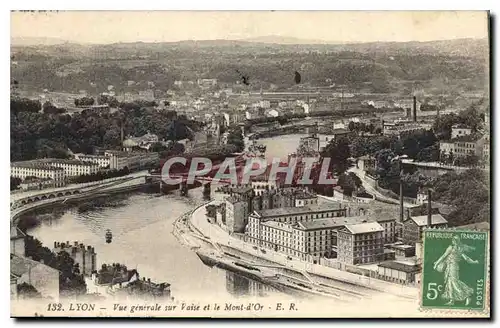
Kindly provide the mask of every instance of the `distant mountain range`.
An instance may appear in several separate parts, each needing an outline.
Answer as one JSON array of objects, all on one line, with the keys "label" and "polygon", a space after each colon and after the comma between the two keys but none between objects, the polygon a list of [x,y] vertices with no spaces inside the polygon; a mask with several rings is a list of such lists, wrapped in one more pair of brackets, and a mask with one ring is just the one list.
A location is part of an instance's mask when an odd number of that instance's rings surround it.
[{"label": "distant mountain range", "polygon": [[337,44],[343,44],[347,42],[339,41],[329,41],[314,39],[303,39],[292,37],[282,36],[270,35],[268,36],[263,36],[238,40],[238,41],[258,43],[279,44]]},{"label": "distant mountain range", "polygon": [[[285,36],[269,35],[267,36],[261,36],[253,38],[227,40],[223,39],[211,40],[187,40],[171,42],[144,42],[140,41],[132,42],[118,42],[113,44],[202,44],[224,45],[244,43],[256,43],[282,45],[335,45],[340,46],[344,45],[365,46],[383,45],[398,46],[404,46],[431,45],[431,44],[440,46],[447,45],[456,45],[463,46],[468,43],[483,42],[487,39],[474,39],[470,38],[446,40],[440,40],[420,42],[416,41],[402,42],[388,41],[382,42],[358,42],[336,41],[330,41],[315,39],[304,39]],[[11,37],[11,46],[46,46],[66,44],[73,44],[92,45],[88,43],[81,43],[57,38],[43,37]],[[99,44],[91,44],[96,46]]]}]

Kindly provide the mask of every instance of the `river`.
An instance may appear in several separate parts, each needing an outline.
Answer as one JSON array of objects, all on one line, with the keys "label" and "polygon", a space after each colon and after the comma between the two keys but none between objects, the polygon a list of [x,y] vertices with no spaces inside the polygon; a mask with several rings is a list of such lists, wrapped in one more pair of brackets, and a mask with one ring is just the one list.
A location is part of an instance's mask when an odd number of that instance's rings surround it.
[{"label": "river", "polygon": [[[45,246],[52,248],[55,241],[73,243],[74,241],[95,247],[97,255],[97,269],[104,263],[122,263],[131,268],[137,268],[140,275],[157,282],[167,282],[171,284],[172,297],[186,297],[204,295],[224,299],[234,297],[262,295],[272,296],[278,292],[267,286],[218,268],[205,266],[193,251],[182,245],[172,234],[172,223],[182,214],[194,208],[202,199],[201,188],[189,190],[189,197],[181,197],[178,192],[165,195],[142,193],[129,193],[80,203],[60,208],[40,210],[24,216],[38,217],[39,224],[27,230],[29,234],[40,240]],[[288,135],[258,140],[267,145],[267,157],[285,157],[297,148],[301,135]],[[107,228],[113,232],[113,242],[107,245],[104,238]],[[325,139],[322,135],[322,145]]]}]

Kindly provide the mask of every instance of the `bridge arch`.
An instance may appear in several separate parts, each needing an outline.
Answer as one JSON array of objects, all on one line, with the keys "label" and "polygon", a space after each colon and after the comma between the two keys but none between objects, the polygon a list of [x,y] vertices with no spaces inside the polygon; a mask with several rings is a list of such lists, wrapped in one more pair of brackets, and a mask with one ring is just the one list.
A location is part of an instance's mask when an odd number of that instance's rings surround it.
[{"label": "bridge arch", "polygon": [[65,196],[73,194],[69,191],[68,191],[64,193]]},{"label": "bridge arch", "polygon": [[59,194],[58,192],[56,196],[58,197],[62,197],[64,195],[61,191]]},{"label": "bridge arch", "polygon": [[41,198],[41,200],[46,200],[48,198],[47,195],[43,195]]},{"label": "bridge arch", "polygon": [[80,192],[80,190],[76,190],[72,193],[75,194],[79,194]]},{"label": "bridge arch", "polygon": [[27,201],[27,203],[32,203],[33,201],[32,197],[31,199],[30,197]]},{"label": "bridge arch", "polygon": [[27,204],[27,201],[26,200],[22,200],[21,203],[23,205]]},{"label": "bridge arch", "polygon": [[36,201],[40,201],[40,198],[38,197],[34,197],[34,199],[32,200]]},{"label": "bridge arch", "polygon": [[57,197],[53,194],[51,194],[47,197],[50,199]]}]

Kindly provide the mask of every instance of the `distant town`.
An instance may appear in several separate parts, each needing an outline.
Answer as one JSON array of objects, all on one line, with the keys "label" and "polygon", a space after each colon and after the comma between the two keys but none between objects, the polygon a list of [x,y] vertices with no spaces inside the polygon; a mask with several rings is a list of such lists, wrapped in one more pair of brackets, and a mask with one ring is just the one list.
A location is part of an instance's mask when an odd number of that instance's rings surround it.
[{"label": "distant town", "polygon": [[[188,198],[198,188],[203,188],[203,199],[196,199],[196,206],[172,223],[176,239],[209,266],[216,266],[278,289],[284,286],[315,295],[332,296],[338,280],[359,286],[361,294],[370,288],[413,297],[421,280],[422,258],[420,250],[424,228],[467,227],[489,230],[490,114],[488,95],[481,91],[456,94],[435,93],[422,84],[409,92],[377,91],[367,82],[338,83],[333,77],[324,78],[321,84],[308,82],[305,65],[289,73],[292,86],[269,83],[250,84],[253,78],[235,69],[233,82],[215,77],[176,79],[167,87],[158,87],[153,79],[128,80],[120,85],[90,82],[90,88],[65,92],[42,86],[36,90],[13,75],[11,86],[11,299],[75,297],[133,297],[172,299],[176,283],[139,275],[141,263],[99,262],[99,251],[122,237],[113,234],[114,225],[95,227],[102,245],[85,245],[68,234],[66,240],[53,240],[47,245],[31,235],[25,215],[36,209],[75,204],[123,192],[145,192],[164,195],[173,194]],[[309,169],[316,183],[321,159],[332,159],[328,172],[335,184],[300,186],[295,178],[289,184],[280,176],[270,182],[269,169],[246,184],[213,183],[213,173],[189,183],[182,179],[178,186],[166,186],[162,177],[162,165],[173,156],[209,158],[218,164],[228,157],[237,159],[280,157],[284,163],[297,159],[300,174]],[[69,76],[79,70],[69,64],[58,76]],[[24,54],[19,50],[11,64],[17,67],[22,64]],[[285,146],[279,138],[295,136],[293,146]],[[189,164],[174,172],[181,178],[189,169]],[[305,159],[316,161],[309,167]],[[348,288],[340,292],[350,296]]]}]

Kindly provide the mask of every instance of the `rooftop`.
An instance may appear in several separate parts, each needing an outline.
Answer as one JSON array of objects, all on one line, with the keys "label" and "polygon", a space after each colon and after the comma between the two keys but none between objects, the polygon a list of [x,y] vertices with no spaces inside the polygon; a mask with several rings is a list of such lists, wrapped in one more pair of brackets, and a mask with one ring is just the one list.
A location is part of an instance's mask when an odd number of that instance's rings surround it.
[{"label": "rooftop", "polygon": [[460,136],[450,140],[450,142],[475,142],[482,138],[483,136],[479,134],[472,134],[468,135]]},{"label": "rooftop", "polygon": [[456,124],[452,126],[452,129],[471,129],[470,127],[464,124]]},{"label": "rooftop", "polygon": [[420,270],[419,266],[415,264],[416,265],[411,265],[404,263],[403,263],[396,261],[392,261],[388,262],[383,262],[377,265],[380,267],[387,268],[399,271],[401,271],[409,273],[419,272]]},{"label": "rooftop", "polygon": [[291,207],[270,209],[264,210],[256,211],[260,217],[266,218],[269,217],[281,216],[290,215],[295,215],[315,213],[333,212],[334,211],[347,210],[344,208],[340,208],[339,206],[323,205],[310,205],[312,206],[296,207]]},{"label": "rooftop", "polygon": [[[45,265],[40,262],[32,260],[28,258],[22,257],[12,254],[11,253],[10,262],[10,270],[11,274],[20,277],[27,272],[35,267],[42,265]],[[45,266],[49,269],[56,270],[47,266]]]},{"label": "rooftop", "polygon": [[302,230],[315,230],[337,228],[342,227],[346,225],[353,224],[368,222],[368,217],[356,216],[358,217],[337,217],[333,218],[317,219],[310,221],[306,221],[300,222],[295,225],[296,228]]},{"label": "rooftop", "polygon": [[[418,226],[426,226],[428,218],[426,214],[421,216],[414,216],[409,219],[413,220]],[[431,219],[432,225],[441,224],[445,224],[448,222],[442,215],[438,214],[432,214]]]},{"label": "rooftop", "polygon": [[55,167],[47,163],[42,163],[35,161],[26,161],[24,162],[15,162],[11,163],[11,167],[15,167],[28,168],[44,170],[59,171],[64,171],[64,169],[62,168]]},{"label": "rooftop", "polygon": [[[15,162],[11,163],[11,166],[21,167],[34,168],[38,168],[57,169],[52,166],[58,164],[76,165],[93,166],[99,166],[93,163],[85,162],[75,159],[68,159],[46,158],[41,159],[37,159],[28,161],[19,162]],[[58,168],[61,169],[63,168]]]},{"label": "rooftop", "polygon": [[262,224],[262,225],[271,227],[272,228],[281,230],[292,233],[293,230],[291,225],[278,222],[274,221],[267,221],[263,223]]},{"label": "rooftop", "polygon": [[379,232],[384,231],[384,228],[377,222],[369,222],[367,223],[362,223],[356,224],[346,225],[346,229],[350,231],[353,234],[359,234],[373,232]]}]

